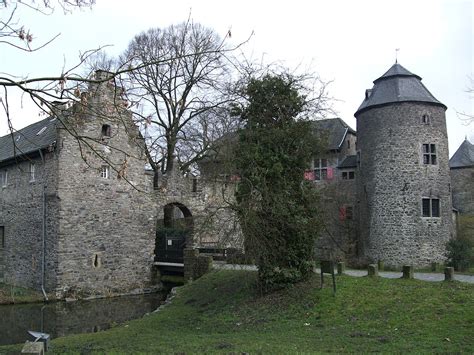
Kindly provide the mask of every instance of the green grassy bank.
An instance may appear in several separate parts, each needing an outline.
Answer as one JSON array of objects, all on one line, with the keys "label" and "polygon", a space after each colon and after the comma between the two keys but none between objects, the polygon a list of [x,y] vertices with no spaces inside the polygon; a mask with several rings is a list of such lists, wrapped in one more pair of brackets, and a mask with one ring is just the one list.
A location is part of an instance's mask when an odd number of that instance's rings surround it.
[{"label": "green grassy bank", "polygon": [[39,302],[43,301],[43,295],[39,292],[32,290],[28,289],[0,283],[0,304],[13,304],[24,303]]},{"label": "green grassy bank", "polygon": [[[330,279],[324,289],[320,290],[318,275],[308,282],[264,296],[259,294],[255,286],[256,272],[234,271],[215,271],[192,283],[178,289],[177,296],[159,312],[103,332],[65,337],[52,340],[51,349],[52,353],[137,353],[233,353],[237,354],[242,352],[275,354],[333,352],[408,352],[413,353],[452,352],[474,352],[474,285],[452,282],[432,283],[414,280],[400,280],[361,278],[337,276],[337,295],[333,297]],[[15,350],[19,347],[2,347],[0,352]]]}]

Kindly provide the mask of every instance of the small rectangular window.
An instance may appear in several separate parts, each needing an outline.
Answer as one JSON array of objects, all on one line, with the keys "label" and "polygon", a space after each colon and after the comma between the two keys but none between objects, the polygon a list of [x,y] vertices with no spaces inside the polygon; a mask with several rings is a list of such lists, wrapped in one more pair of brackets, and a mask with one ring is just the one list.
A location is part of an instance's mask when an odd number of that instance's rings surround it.
[{"label": "small rectangular window", "polygon": [[422,200],[422,216],[425,217],[440,217],[440,200],[438,199],[424,198]]},{"label": "small rectangular window", "polygon": [[109,166],[105,166],[105,165],[100,168],[100,177],[105,179],[109,179],[110,173]]},{"label": "small rectangular window", "polygon": [[0,226],[0,248],[5,248],[5,239],[4,226]]},{"label": "small rectangular window", "polygon": [[346,172],[342,172],[342,179],[345,180],[351,180],[355,178],[355,172],[353,171],[350,171]]},{"label": "small rectangular window", "polygon": [[314,174],[315,180],[327,180],[328,178],[328,163],[327,159],[315,159],[314,162]]},{"label": "small rectangular window", "polygon": [[436,165],[437,163],[437,158],[436,145],[434,144],[423,144],[422,148],[423,156],[423,164],[428,165]]},{"label": "small rectangular window", "polygon": [[440,217],[440,206],[439,199],[432,199],[431,202],[431,207],[432,217]]},{"label": "small rectangular window", "polygon": [[30,163],[29,172],[29,181],[31,182],[35,181],[35,169],[36,171],[35,163]]},{"label": "small rectangular window", "polygon": [[351,220],[353,219],[353,207],[351,206],[346,206],[346,219]]},{"label": "small rectangular window", "polygon": [[431,216],[430,209],[430,199],[423,199],[422,201],[422,205],[423,217],[429,217]]},{"label": "small rectangular window", "polygon": [[103,127],[102,128],[101,133],[102,137],[111,137],[111,129],[110,125],[106,124],[105,124],[101,126]]}]

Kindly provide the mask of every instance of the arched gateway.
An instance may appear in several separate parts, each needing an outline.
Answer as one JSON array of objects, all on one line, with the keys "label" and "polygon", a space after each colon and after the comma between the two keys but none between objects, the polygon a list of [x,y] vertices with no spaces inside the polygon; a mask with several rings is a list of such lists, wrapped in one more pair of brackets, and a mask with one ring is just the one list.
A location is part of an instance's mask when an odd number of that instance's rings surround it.
[{"label": "arched gateway", "polygon": [[155,254],[155,260],[159,265],[168,266],[178,266],[183,263],[183,252],[186,245],[191,241],[194,222],[193,217],[189,209],[182,203],[175,202],[166,204],[163,208],[162,218],[158,219],[156,227]]}]

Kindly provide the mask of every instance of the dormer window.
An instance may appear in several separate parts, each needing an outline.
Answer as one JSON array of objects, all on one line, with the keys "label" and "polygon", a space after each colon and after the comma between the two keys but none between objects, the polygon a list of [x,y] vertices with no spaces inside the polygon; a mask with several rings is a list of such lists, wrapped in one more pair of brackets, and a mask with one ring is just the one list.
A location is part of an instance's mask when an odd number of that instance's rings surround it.
[{"label": "dormer window", "polygon": [[104,124],[103,126],[102,124],[101,135],[103,137],[111,137],[111,129],[110,125],[106,124]]},{"label": "dormer window", "polygon": [[369,99],[372,94],[372,89],[367,89],[365,92],[365,98],[366,100]]}]

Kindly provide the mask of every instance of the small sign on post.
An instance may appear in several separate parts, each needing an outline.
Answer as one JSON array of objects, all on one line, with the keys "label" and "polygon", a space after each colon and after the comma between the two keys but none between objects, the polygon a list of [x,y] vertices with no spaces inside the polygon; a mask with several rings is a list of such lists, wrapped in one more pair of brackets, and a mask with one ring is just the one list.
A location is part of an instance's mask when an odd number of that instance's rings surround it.
[{"label": "small sign on post", "polygon": [[333,287],[333,292],[335,296],[336,292],[336,283],[335,279],[334,262],[332,261],[326,260],[322,260],[320,265],[321,267],[321,288],[323,287],[324,279],[324,273],[327,273],[332,275]]}]

